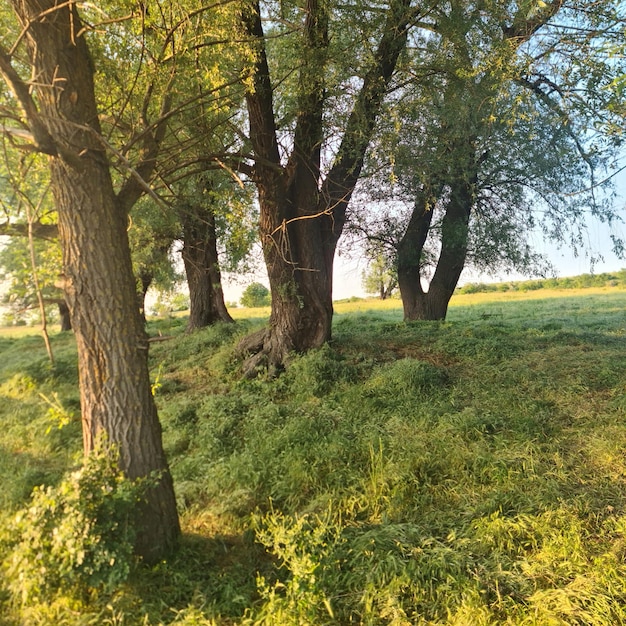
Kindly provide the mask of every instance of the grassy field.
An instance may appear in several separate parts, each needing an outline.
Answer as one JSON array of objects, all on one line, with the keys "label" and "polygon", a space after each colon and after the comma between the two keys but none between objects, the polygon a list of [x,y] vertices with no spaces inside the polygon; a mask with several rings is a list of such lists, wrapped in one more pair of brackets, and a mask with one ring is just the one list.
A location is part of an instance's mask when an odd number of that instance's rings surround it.
[{"label": "grassy field", "polygon": [[184,319],[151,321],[149,331],[174,337],[151,346],[151,364],[165,443],[175,481],[184,534],[180,552],[152,569],[134,565],[127,580],[77,597],[66,590],[20,601],[16,594],[15,551],[33,539],[15,520],[37,484],[56,485],[80,459],[80,423],[73,339],[70,335],[53,334],[57,365],[49,366],[40,336],[0,334],[0,527],[0,555],[6,564],[0,588],[0,624],[251,625],[284,626],[353,625],[626,625],[626,290],[599,288],[585,290],[482,293],[454,296],[447,322],[403,323],[399,300],[337,303],[332,345],[293,360],[290,369],[277,380],[242,380],[234,347],[238,338],[262,322],[268,311],[235,309],[237,324],[184,335]]}]

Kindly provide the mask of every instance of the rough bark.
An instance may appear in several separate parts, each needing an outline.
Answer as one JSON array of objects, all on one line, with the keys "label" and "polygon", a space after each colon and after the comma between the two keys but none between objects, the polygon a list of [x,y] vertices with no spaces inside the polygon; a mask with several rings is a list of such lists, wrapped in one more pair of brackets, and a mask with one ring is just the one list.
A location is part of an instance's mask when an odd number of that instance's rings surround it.
[{"label": "rough bark", "polygon": [[107,157],[98,138],[100,132],[93,85],[93,67],[75,4],[43,0],[11,0],[26,30],[26,40],[37,82],[36,93],[39,113],[21,101],[31,125],[43,124],[48,135],[45,146],[51,156],[51,180],[59,218],[59,234],[62,247],[65,292],[78,347],[84,450],[88,454],[102,435],[119,447],[121,469],[132,479],[154,475],[155,485],[147,490],[145,501],[138,507],[138,528],[137,553],[150,562],[158,560],[174,546],[180,532],[172,483],[161,441],[161,431],[152,394],[147,364],[147,339],[138,309],[127,234],[127,218],[113,190]]},{"label": "rough bark", "polygon": [[353,107],[335,160],[325,179],[320,173],[320,150],[324,139],[323,114],[325,101],[324,76],[328,44],[328,17],[326,3],[308,0],[303,35],[305,53],[301,61],[297,116],[293,149],[285,166],[281,164],[275,125],[272,87],[266,54],[259,2],[253,2],[242,12],[242,25],[246,36],[256,44],[256,59],[252,73],[253,87],[246,96],[250,127],[250,136],[255,155],[254,178],[259,192],[261,240],[272,293],[272,310],[268,329],[241,342],[241,350],[252,354],[246,365],[246,371],[252,375],[261,365],[273,370],[284,366],[292,352],[302,352],[320,346],[331,338],[332,307],[332,280],[335,251],[345,223],[347,208],[363,165],[364,156],[372,136],[376,119],[399,55],[406,42],[410,0],[397,0],[391,3],[382,36]]},{"label": "rough bark", "polygon": [[217,237],[214,213],[209,210],[199,210],[195,207],[188,207],[180,213],[183,225],[183,247],[182,254],[190,296],[190,314],[187,328],[188,332],[211,325],[219,321],[226,322],[233,322],[224,302],[217,247]]}]

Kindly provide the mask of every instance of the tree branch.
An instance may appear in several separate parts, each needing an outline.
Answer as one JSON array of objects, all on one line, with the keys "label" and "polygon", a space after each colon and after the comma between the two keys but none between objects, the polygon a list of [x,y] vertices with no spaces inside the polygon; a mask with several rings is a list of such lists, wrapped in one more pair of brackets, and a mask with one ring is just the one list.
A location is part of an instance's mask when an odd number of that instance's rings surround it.
[{"label": "tree branch", "polygon": [[264,34],[261,20],[259,0],[244,4],[241,14],[241,21],[244,32],[250,39],[255,48],[255,58],[253,62],[251,75],[252,87],[246,94],[246,99],[249,116],[250,132],[250,138],[255,154],[265,161],[280,166],[280,156],[277,139],[273,105],[273,95],[265,46]]},{"label": "tree branch", "polygon": [[552,2],[545,4],[530,16],[526,5],[522,2],[522,7],[514,17],[512,25],[508,26],[504,25],[502,29],[506,39],[513,41],[516,47],[529,40],[532,35],[558,13],[558,11],[565,5],[565,0],[552,0]]},{"label": "tree branch", "polygon": [[322,186],[321,201],[330,208],[335,218],[333,229],[338,239],[345,221],[345,212],[363,165],[365,155],[372,136],[379,111],[401,52],[406,44],[408,25],[413,16],[410,10],[410,0],[395,0],[391,4],[382,37],[374,56],[373,64],[365,76],[362,86],[347,123],[346,129],[339,150],[332,167]]},{"label": "tree branch", "polygon": [[[58,236],[58,224],[47,224],[39,222],[32,222],[32,233],[34,237],[42,239],[56,239]],[[0,236],[28,236],[28,223],[14,223],[6,222],[4,223],[0,223]]]},{"label": "tree branch", "polygon": [[14,94],[24,112],[30,128],[36,148],[43,153],[53,156],[59,156],[59,151],[56,142],[41,119],[39,112],[32,97],[28,86],[21,78],[12,66],[10,54],[0,44],[0,70],[7,85]]},{"label": "tree branch", "polygon": [[124,213],[128,214],[137,201],[146,191],[147,182],[151,179],[156,168],[160,147],[166,133],[168,114],[172,104],[172,94],[168,91],[163,101],[159,117],[160,122],[152,132],[145,135],[141,159],[122,186],[117,195],[118,201]]}]

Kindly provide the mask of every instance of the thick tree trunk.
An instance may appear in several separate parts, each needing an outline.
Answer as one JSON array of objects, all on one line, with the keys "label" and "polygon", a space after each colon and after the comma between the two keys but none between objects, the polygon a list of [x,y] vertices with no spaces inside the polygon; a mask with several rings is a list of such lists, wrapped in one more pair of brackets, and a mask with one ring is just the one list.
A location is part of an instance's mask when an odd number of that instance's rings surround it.
[{"label": "thick tree trunk", "polygon": [[61,330],[63,332],[72,330],[71,317],[70,311],[66,301],[62,300],[57,303],[59,313]]},{"label": "thick tree trunk", "polygon": [[47,148],[51,156],[51,180],[59,217],[59,232],[63,253],[65,291],[77,340],[84,448],[87,455],[102,436],[119,448],[121,469],[132,479],[153,476],[156,480],[137,509],[139,531],[136,548],[138,554],[151,562],[156,561],[175,545],[180,531],[172,482],[162,446],[161,431],[152,394],[147,363],[148,343],[138,309],[127,234],[127,219],[114,194],[106,155],[98,139],[100,132],[93,85],[93,68],[75,4],[46,0],[12,0],[24,26],[37,84],[36,91],[42,116],[38,119],[29,114],[31,125],[43,121],[49,135]]},{"label": "thick tree trunk", "polygon": [[425,310],[426,306],[425,295],[421,282],[422,258],[425,243],[431,226],[433,214],[433,200],[425,195],[418,195],[407,229],[400,242],[398,249],[398,281],[403,307],[405,321],[420,319],[427,319]]},{"label": "thick tree trunk", "polygon": [[190,312],[187,331],[192,331],[215,323],[219,321],[228,322],[233,321],[225,305],[221,281],[217,248],[217,238],[214,214],[210,211],[203,211],[199,213],[190,209],[182,213],[184,243],[182,253],[190,295]]},{"label": "thick tree trunk", "polygon": [[272,300],[272,309],[268,328],[241,342],[241,349],[256,355],[246,363],[246,372],[253,375],[258,367],[268,367],[273,372],[287,364],[291,353],[301,353],[321,346],[331,338],[333,309],[332,302],[332,286],[333,264],[336,240],[328,234],[328,217],[320,216],[313,219],[295,219],[278,231],[265,233],[263,240],[264,253],[269,276]]},{"label": "thick tree trunk", "polygon": [[254,353],[246,365],[247,373],[254,373],[260,365],[273,370],[284,366],[292,352],[303,352],[320,346],[331,338],[332,308],[332,278],[335,250],[346,219],[346,211],[360,174],[379,111],[399,56],[405,45],[410,14],[410,0],[392,0],[378,46],[364,75],[363,83],[353,105],[337,155],[326,177],[322,178],[320,170],[321,147],[324,142],[323,112],[326,99],[325,76],[329,40],[328,27],[330,17],[327,3],[307,0],[302,35],[304,54],[300,60],[297,116],[292,150],[287,163],[283,164],[278,144],[271,82],[259,4],[258,0],[245,6],[242,12],[243,33],[256,45],[256,57],[252,71],[252,88],[246,95],[250,126],[250,137],[256,159],[253,175],[259,192],[261,239],[272,292],[272,309],[269,328],[241,342],[242,350]]}]

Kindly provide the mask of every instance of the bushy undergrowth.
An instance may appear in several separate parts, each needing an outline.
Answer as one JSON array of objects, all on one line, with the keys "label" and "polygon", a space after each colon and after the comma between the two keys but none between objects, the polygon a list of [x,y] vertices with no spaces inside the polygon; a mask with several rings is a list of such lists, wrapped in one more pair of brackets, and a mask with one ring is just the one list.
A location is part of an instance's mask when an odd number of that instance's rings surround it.
[{"label": "bushy undergrowth", "polygon": [[133,514],[141,495],[141,487],[125,479],[117,468],[115,452],[102,446],[88,457],[81,468],[73,472],[56,487],[36,487],[27,506],[16,514],[5,530],[5,547],[8,553],[5,562],[6,583],[14,598],[24,605],[53,602],[60,594],[81,600],[101,590],[111,591],[127,580],[130,571],[134,538]]},{"label": "bushy undergrowth", "polygon": [[[138,568],[123,585],[112,579],[114,590],[75,607],[66,588],[58,587],[65,602],[31,607],[32,623],[217,626],[418,625],[613,625],[626,623],[626,354],[624,350],[626,295],[618,290],[606,294],[452,306],[448,322],[402,324],[399,309],[339,316],[331,345],[294,359],[288,371],[277,379],[242,380],[233,347],[248,326],[221,326],[185,336],[182,326],[167,329],[174,338],[151,346],[155,389],[185,532],[179,554],[151,569]],[[2,399],[25,399],[23,413],[13,404],[0,447],[26,455],[35,444],[43,467],[60,468],[68,459],[54,442],[59,433],[71,433],[74,420],[45,434],[51,424],[64,422],[38,394],[49,378],[36,376],[28,360],[14,351],[16,362],[0,380]],[[26,502],[28,481],[2,507],[12,513]],[[60,406],[68,407],[68,387],[57,384]],[[17,553],[5,542],[3,558],[10,565]],[[8,616],[11,612],[10,589],[4,589]],[[22,535],[9,530],[15,547]],[[68,414],[76,415],[70,396]]]}]

